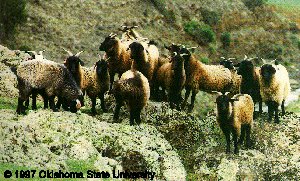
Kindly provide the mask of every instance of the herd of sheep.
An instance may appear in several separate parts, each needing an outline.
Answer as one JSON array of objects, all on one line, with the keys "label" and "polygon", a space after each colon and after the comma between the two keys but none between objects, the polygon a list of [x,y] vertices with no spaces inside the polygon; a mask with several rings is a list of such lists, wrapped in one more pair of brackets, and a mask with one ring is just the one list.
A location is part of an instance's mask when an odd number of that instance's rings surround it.
[{"label": "herd of sheep", "polygon": [[[123,27],[121,40],[115,33],[107,36],[98,49],[106,53],[90,68],[85,67],[83,61],[78,57],[81,52],[74,54],[66,50],[69,55],[62,65],[44,58],[41,50],[38,54],[34,52],[32,60],[22,62],[17,69],[17,76],[19,93],[17,110],[18,114],[25,113],[29,103],[29,98],[32,94],[32,108],[36,110],[36,97],[38,93],[44,98],[44,108],[50,107],[53,111],[57,111],[61,106],[66,110],[76,112],[84,103],[84,95],[87,94],[92,103],[91,111],[94,116],[96,112],[95,106],[97,97],[101,100],[101,108],[103,112],[107,112],[104,100],[104,95],[107,91],[115,97],[116,104],[114,112],[114,121],[118,120],[121,106],[127,104],[130,114],[130,125],[141,124],[140,114],[150,98],[156,101],[167,100],[170,104],[171,108],[182,109],[186,106],[191,93],[191,101],[188,110],[193,111],[196,95],[199,90],[218,95],[216,100],[217,110],[217,121],[226,138],[227,144],[226,152],[230,152],[230,134],[232,133],[235,148],[233,152],[238,153],[238,137],[241,144],[246,136],[246,147],[250,144],[250,134],[253,123],[254,107],[255,103],[259,102],[259,113],[262,113],[262,101],[268,106],[269,122],[273,119],[275,112],[275,122],[279,124],[278,107],[281,106],[282,114],[285,114],[284,103],[290,91],[289,77],[286,68],[275,61],[256,67],[251,60],[245,56],[244,60],[234,65],[231,59],[222,58],[220,65],[207,65],[198,60],[193,54],[195,47],[188,48],[180,44],[173,44],[164,47],[170,51],[170,57],[161,57],[155,42],[142,37],[131,27]],[[114,81],[115,73],[119,76],[119,80]],[[181,93],[185,88],[185,95],[183,100]],[[58,97],[57,102],[55,105],[55,97]]]}]

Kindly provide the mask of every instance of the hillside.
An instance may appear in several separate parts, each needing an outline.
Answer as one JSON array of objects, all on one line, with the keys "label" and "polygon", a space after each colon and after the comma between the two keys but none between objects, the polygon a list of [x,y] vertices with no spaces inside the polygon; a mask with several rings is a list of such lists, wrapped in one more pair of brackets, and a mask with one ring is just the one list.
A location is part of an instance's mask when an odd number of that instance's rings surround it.
[{"label": "hillside", "polygon": [[[28,17],[26,22],[18,28],[15,38],[7,42],[0,42],[0,181],[6,169],[49,169],[69,171],[86,171],[90,169],[98,171],[106,171],[111,173],[113,169],[137,171],[151,170],[156,172],[158,180],[299,180],[300,167],[299,163],[300,137],[300,102],[299,98],[300,40],[299,4],[297,0],[291,0],[284,4],[277,0],[269,0],[267,4],[253,8],[246,6],[243,0],[174,0],[114,0],[91,1],[87,0],[53,0],[49,1],[29,0],[27,6]],[[220,56],[237,57],[236,63],[246,55],[250,57],[259,57],[269,59],[277,59],[288,68],[295,98],[287,107],[288,113],[284,116],[280,115],[281,124],[267,123],[267,112],[255,121],[251,138],[253,146],[248,150],[242,146],[239,155],[225,154],[225,138],[216,122],[215,111],[215,96],[200,91],[197,95],[194,112],[190,113],[170,109],[169,104],[150,101],[142,113],[142,124],[138,126],[129,126],[129,115],[125,107],[121,109],[121,123],[113,123],[114,98],[107,94],[105,98],[109,109],[108,113],[103,113],[97,101],[97,116],[90,116],[90,99],[85,99],[86,106],[75,114],[62,111],[56,113],[42,109],[42,99],[38,98],[38,111],[29,110],[25,116],[15,114],[18,93],[16,76],[10,70],[28,57],[23,49],[40,50],[45,49],[44,57],[61,63],[67,55],[63,48],[76,52],[83,50],[82,59],[89,67],[97,60],[98,46],[110,32],[121,34],[117,29],[122,25],[139,25],[137,31],[143,36],[156,41],[162,55],[169,53],[163,48],[164,44],[181,43],[190,46],[199,46],[195,53],[199,60],[211,64],[217,64]],[[209,26],[215,35],[215,41],[205,44],[199,42],[203,36],[196,36],[187,29],[195,24],[201,26],[205,24]],[[224,46],[221,38],[224,33],[230,34],[230,46]],[[257,60],[255,65],[262,65],[261,61]]]}]

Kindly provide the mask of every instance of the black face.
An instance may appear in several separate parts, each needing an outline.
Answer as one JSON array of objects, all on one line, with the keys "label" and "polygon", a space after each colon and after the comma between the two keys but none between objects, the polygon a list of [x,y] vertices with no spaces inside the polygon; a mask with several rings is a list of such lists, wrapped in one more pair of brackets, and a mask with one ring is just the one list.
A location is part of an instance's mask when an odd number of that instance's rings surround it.
[{"label": "black face", "polygon": [[71,70],[72,74],[76,73],[79,67],[79,65],[82,65],[83,67],[84,63],[78,58],[80,57],[74,56],[69,56],[66,60],[64,64],[65,64],[65,65],[69,70],[70,72]]},{"label": "black face", "polygon": [[181,48],[180,50],[180,54],[187,54],[182,56],[185,60],[188,60],[191,56],[191,52],[186,48]]},{"label": "black face", "polygon": [[184,60],[182,56],[178,55],[174,55],[176,56],[173,56],[171,61],[173,62],[172,65],[171,69],[177,71],[175,70],[180,70],[184,64]]},{"label": "black face", "polygon": [[237,73],[240,75],[244,76],[249,75],[249,72],[253,72],[254,66],[252,62],[248,60],[245,60],[239,63],[239,67]]},{"label": "black face", "polygon": [[229,104],[230,100],[229,96],[224,95],[220,95],[222,96],[217,97],[216,101],[218,109],[220,110],[218,111],[228,111],[229,107]]},{"label": "black face", "polygon": [[98,75],[101,75],[106,73],[108,68],[108,64],[107,61],[103,60],[98,60],[100,61],[96,62],[96,71]]},{"label": "black face", "polygon": [[176,52],[179,53],[181,48],[180,46],[175,44],[171,44],[170,46],[166,46],[164,47],[170,51],[170,53]]},{"label": "black face", "polygon": [[138,42],[134,42],[130,44],[129,47],[131,50],[131,57],[132,59],[136,59],[136,56],[140,55],[138,54],[144,51],[144,48],[142,44]]},{"label": "black face", "polygon": [[222,65],[226,68],[230,69],[231,70],[235,69],[234,68],[233,62],[230,60],[222,60],[220,63],[220,65]]},{"label": "black face", "polygon": [[266,64],[262,66],[261,69],[261,75],[264,81],[265,80],[267,82],[271,80],[272,76],[276,73],[276,69],[271,65],[270,64]]},{"label": "black face", "polygon": [[76,100],[72,100],[74,101],[71,101],[70,106],[70,112],[75,113],[77,112],[77,108],[76,107],[77,103]]},{"label": "black face", "polygon": [[109,50],[116,45],[117,41],[118,42],[115,37],[111,37],[109,36],[107,37],[106,37],[104,41],[100,44],[99,50],[102,51],[107,51]]}]

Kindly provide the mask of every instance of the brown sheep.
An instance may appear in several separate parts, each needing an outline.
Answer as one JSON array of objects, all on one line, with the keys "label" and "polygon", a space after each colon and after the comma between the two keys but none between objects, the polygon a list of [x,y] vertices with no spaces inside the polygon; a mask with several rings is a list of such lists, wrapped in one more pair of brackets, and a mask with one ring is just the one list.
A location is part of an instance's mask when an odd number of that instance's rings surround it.
[{"label": "brown sheep", "polygon": [[131,58],[133,59],[132,68],[132,69],[140,71],[148,80],[150,85],[151,93],[152,96],[155,96],[156,93],[154,89],[154,82],[153,77],[155,74],[158,68],[158,63],[159,53],[157,48],[155,45],[149,44],[149,46],[146,46],[139,42],[134,42],[129,45],[129,49],[131,50]]},{"label": "brown sheep", "polygon": [[141,120],[140,115],[143,108],[145,107],[150,96],[150,89],[149,84],[147,79],[141,72],[134,70],[129,70],[122,74],[122,75],[120,79],[114,83],[112,91],[111,91],[114,96],[116,100],[116,105],[114,113],[114,119],[116,122],[119,118],[119,115],[120,109],[124,102],[126,102],[128,106],[130,113],[130,125],[134,125],[134,120],[137,124],[141,124]]},{"label": "brown sheep", "polygon": [[110,34],[101,44],[99,48],[100,51],[105,51],[106,53],[106,58],[109,58],[108,67],[109,65],[110,83],[110,88],[111,90],[114,79],[115,74],[117,73],[120,77],[123,73],[131,68],[132,61],[130,56],[131,52],[127,50],[129,46],[129,44],[133,41],[127,41],[123,42],[118,38],[116,34]]},{"label": "brown sheep", "polygon": [[217,121],[220,127],[226,138],[227,145],[226,148],[226,153],[230,153],[230,134],[233,133],[234,149],[234,153],[237,154],[238,152],[238,139],[240,137],[239,142],[242,143],[246,134],[246,145],[248,149],[250,145],[250,135],[253,124],[253,120],[254,104],[252,99],[250,95],[246,94],[238,94],[230,98],[228,92],[224,94],[217,92],[219,95],[216,100],[217,108]]},{"label": "brown sheep", "polygon": [[167,90],[168,94],[168,99],[172,109],[176,104],[177,109],[180,109],[181,96],[181,92],[184,87],[184,86],[186,79],[185,71],[184,66],[184,60],[181,55],[177,55],[176,51],[171,58],[170,62],[163,65],[158,69],[156,76],[156,85],[154,86],[162,87],[163,93],[165,98],[165,90]]}]

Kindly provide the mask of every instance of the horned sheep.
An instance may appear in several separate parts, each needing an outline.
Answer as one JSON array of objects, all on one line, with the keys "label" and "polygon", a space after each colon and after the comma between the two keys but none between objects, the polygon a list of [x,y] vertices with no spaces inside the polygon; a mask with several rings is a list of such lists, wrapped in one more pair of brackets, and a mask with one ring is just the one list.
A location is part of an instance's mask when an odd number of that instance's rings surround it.
[{"label": "horned sheep", "polygon": [[23,102],[27,100],[32,90],[44,90],[49,99],[50,108],[54,111],[58,111],[57,110],[54,104],[54,96],[61,96],[65,98],[66,102],[70,107],[70,112],[76,112],[81,106],[80,102],[83,98],[82,92],[70,73],[67,68],[63,65],[47,60],[33,60],[31,61],[22,62],[18,67],[17,71],[17,75],[19,94],[17,112],[18,114],[25,113]]},{"label": "horned sheep", "polygon": [[254,104],[252,99],[250,95],[246,94],[237,94],[231,98],[228,94],[229,92],[223,94],[220,92],[215,92],[219,95],[216,99],[217,115],[217,121],[221,129],[225,136],[227,145],[226,148],[226,153],[230,153],[230,143],[231,145],[230,135],[232,132],[234,144],[234,153],[237,154],[238,152],[238,137],[239,139],[239,143],[243,142],[245,135],[246,137],[246,147],[249,148],[250,144],[250,135],[253,124],[253,120]]},{"label": "horned sheep", "polygon": [[129,70],[122,74],[122,75],[120,79],[114,83],[111,93],[114,95],[116,102],[116,106],[114,112],[114,119],[116,122],[119,118],[119,115],[120,109],[124,102],[126,102],[128,106],[130,114],[130,125],[134,125],[134,121],[135,122],[140,125],[141,121],[140,115],[143,108],[145,107],[150,96],[150,90],[149,83],[147,79],[141,72],[134,70]]},{"label": "horned sheep", "polygon": [[157,87],[161,86],[163,91],[164,96],[165,95],[165,91],[166,89],[168,93],[168,97],[171,107],[173,108],[175,104],[179,110],[180,108],[181,96],[181,92],[184,87],[186,79],[185,71],[184,66],[184,60],[181,55],[177,55],[175,51],[173,55],[171,58],[170,62],[167,63],[161,66],[158,70],[156,76],[156,85]]},{"label": "horned sheep", "polygon": [[259,81],[260,87],[260,93],[262,97],[263,102],[265,102],[268,107],[269,122],[270,120],[271,122],[275,111],[275,123],[279,123],[278,110],[278,106],[281,105],[282,112],[283,116],[285,114],[285,110],[284,105],[286,99],[290,92],[291,87],[290,89],[289,77],[288,73],[285,67],[281,65],[276,63],[275,65],[273,64],[265,64],[261,67],[260,72],[260,77]]}]

